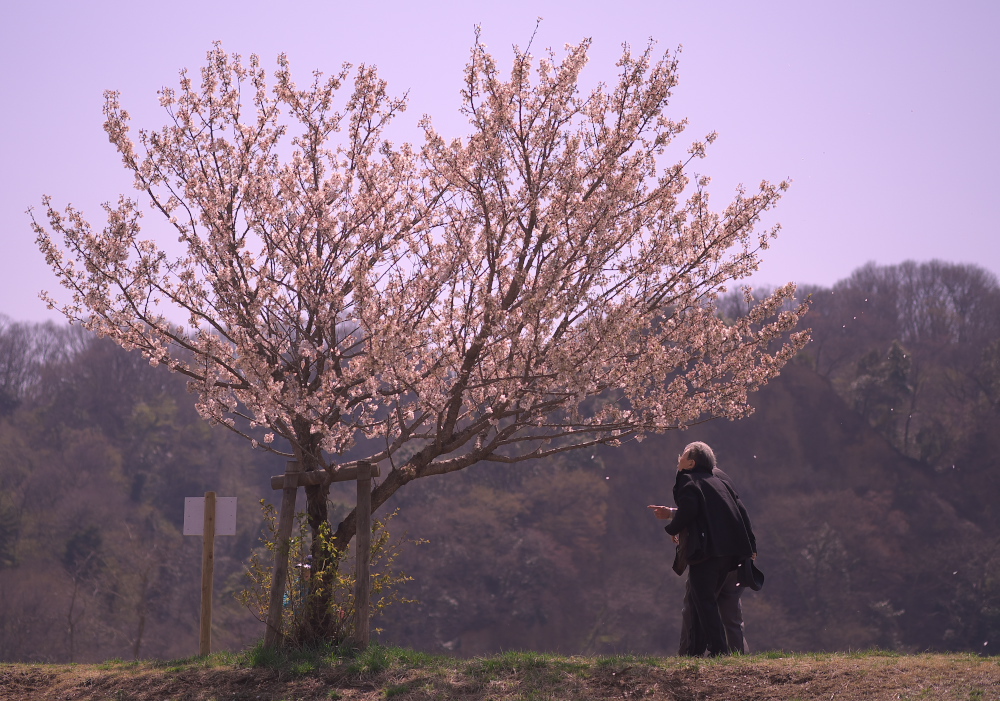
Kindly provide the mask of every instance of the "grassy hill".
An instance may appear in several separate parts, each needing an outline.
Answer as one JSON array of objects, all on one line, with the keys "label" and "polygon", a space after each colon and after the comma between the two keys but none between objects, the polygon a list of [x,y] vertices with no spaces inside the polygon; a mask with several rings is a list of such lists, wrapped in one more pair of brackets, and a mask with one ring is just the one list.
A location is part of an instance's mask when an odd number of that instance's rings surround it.
[{"label": "grassy hill", "polygon": [[472,659],[426,655],[399,648],[372,647],[360,656],[349,658],[311,654],[281,658],[268,657],[258,650],[165,662],[109,662],[97,665],[0,664],[0,698],[5,700],[110,699],[117,701],[176,699],[205,701],[242,700],[378,700],[459,699],[466,701],[590,700],[611,699],[782,701],[817,699],[852,701],[924,699],[974,701],[1000,699],[1000,664],[995,659],[966,654],[901,655],[876,651],[828,654],[769,653],[708,660],[624,656],[602,657],[566,657],[518,651]]}]

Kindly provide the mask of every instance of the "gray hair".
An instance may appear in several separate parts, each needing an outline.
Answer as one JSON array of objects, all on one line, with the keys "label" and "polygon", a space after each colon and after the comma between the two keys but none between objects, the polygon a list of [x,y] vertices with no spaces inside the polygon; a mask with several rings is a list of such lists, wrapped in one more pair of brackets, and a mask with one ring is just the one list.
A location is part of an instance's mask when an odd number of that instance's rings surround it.
[{"label": "gray hair", "polygon": [[699,441],[688,444],[682,453],[695,462],[695,468],[710,471],[716,467],[717,463],[715,454],[711,447],[705,443]]}]

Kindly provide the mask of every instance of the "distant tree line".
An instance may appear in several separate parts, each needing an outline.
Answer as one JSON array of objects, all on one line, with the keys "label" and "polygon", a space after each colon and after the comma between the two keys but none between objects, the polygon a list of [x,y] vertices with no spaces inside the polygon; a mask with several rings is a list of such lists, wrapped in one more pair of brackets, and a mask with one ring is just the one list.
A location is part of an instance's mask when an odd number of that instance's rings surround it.
[{"label": "distant tree line", "polygon": [[209,427],[197,414],[183,383],[162,368],[154,368],[137,353],[128,353],[75,327],[0,322],[0,616],[0,660],[86,661],[120,657],[183,657],[197,650],[201,539],[182,537],[184,498],[210,490],[240,499],[239,535],[217,538],[217,587],[222,593],[217,611],[217,639],[222,646],[250,645],[258,634],[255,620],[226,594],[238,585],[243,563],[257,539],[261,512],[256,503],[263,495],[270,466],[225,431]]},{"label": "distant tree line", "polygon": [[[388,504],[401,510],[390,529],[430,543],[404,551],[399,567],[415,578],[404,593],[420,603],[390,609],[377,623],[386,642],[465,656],[518,647],[584,653],[674,653],[684,583],[668,569],[673,546],[644,505],[669,500],[675,454],[690,440],[707,440],[736,482],[754,520],[768,584],[745,598],[748,639],[753,649],[830,650],[877,646],[900,650],[970,650],[992,655],[1000,637],[1000,305],[997,278],[979,267],[936,262],[865,267],[830,288],[810,288],[812,342],[754,401],[756,414],[741,421],[716,421],[622,445],[570,452],[501,471],[477,467],[459,475],[429,478]],[[261,625],[232,601],[251,549],[259,546],[261,520],[257,500],[271,497],[267,478],[284,467],[198,417],[182,379],[74,328],[4,322],[0,331],[0,660],[87,660],[121,657],[180,657],[196,647],[200,539],[181,536],[183,498],[213,490],[241,498],[238,536],[218,539],[216,642],[226,648],[248,647],[262,635]],[[353,499],[349,486],[330,491],[333,523],[349,514]],[[748,312],[743,295],[736,292],[718,307],[731,320]]]}]

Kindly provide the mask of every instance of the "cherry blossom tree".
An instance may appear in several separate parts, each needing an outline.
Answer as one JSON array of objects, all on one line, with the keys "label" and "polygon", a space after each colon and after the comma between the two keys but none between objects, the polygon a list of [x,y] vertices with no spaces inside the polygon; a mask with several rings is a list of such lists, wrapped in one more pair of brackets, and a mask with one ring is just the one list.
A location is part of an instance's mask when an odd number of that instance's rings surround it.
[{"label": "cherry blossom tree", "polygon": [[[537,59],[516,47],[511,72],[504,75],[477,36],[465,73],[461,109],[471,128],[465,138],[448,140],[424,117],[422,147],[388,142],[385,129],[406,107],[368,65],[314,78],[307,88],[296,87],[283,54],[271,87],[256,56],[247,63],[215,46],[197,84],[182,70],[179,89],[159,93],[169,121],[160,131],[140,131],[136,146],[117,92],[107,92],[105,129],[159,221],[151,238],[141,238],[142,209],[132,197],[105,206],[107,223],[99,232],[72,206],[60,211],[45,197],[45,218],[32,220],[40,248],[72,299],[61,304],[45,294],[68,318],[188,377],[201,415],[244,435],[257,448],[279,452],[286,442],[304,470],[339,471],[350,448],[375,445],[367,459],[384,465],[371,499],[376,509],[413,479],[457,471],[481,461],[511,463],[595,444],[609,444],[718,417],[736,418],[749,414],[748,395],[772,378],[808,339],[794,328],[803,310],[780,311],[795,287],[783,286],[735,323],[722,321],[714,303],[730,284],[752,273],[776,228],[756,230],[787,185],[764,182],[752,193],[741,188],[722,211],[710,209],[706,178],[686,174],[691,160],[702,157],[714,134],[671,157],[667,152],[686,124],[664,113],[677,79],[676,55],[623,49],[616,85],[579,89],[589,41]],[[327,520],[326,489],[308,487],[309,513],[314,530]],[[344,547],[355,534],[353,513],[334,530],[333,544]],[[169,233],[181,241],[177,255],[155,242]]]}]

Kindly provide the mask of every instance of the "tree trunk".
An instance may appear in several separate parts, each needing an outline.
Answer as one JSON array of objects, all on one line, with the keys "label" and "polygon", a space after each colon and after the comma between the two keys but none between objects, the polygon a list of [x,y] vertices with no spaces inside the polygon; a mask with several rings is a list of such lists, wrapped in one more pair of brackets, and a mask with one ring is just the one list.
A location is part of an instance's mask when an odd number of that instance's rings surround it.
[{"label": "tree trunk", "polygon": [[74,612],[80,584],[78,578],[74,576],[72,579],[73,585],[71,594],[67,619],[68,649],[68,661],[72,663],[75,659],[75,627]]},{"label": "tree trunk", "polygon": [[138,661],[140,658],[140,653],[144,635],[147,619],[148,608],[147,603],[147,598],[149,586],[149,575],[148,571],[144,571],[140,577],[139,598],[136,606],[137,622],[137,627],[135,639],[133,645],[133,660]]},{"label": "tree trunk", "polygon": [[[303,615],[296,630],[287,632],[294,643],[310,645],[322,642],[335,642],[337,631],[332,613],[333,591],[329,584],[336,575],[337,560],[330,556],[330,547],[324,547],[322,531],[328,523],[328,504],[329,486],[305,486],[310,543],[308,561],[301,563],[290,563],[292,567],[298,566],[306,589]],[[320,459],[321,449],[309,425],[303,423],[294,427],[299,438],[295,453],[302,472],[312,472],[325,469]],[[328,530],[326,538],[330,538]]]},{"label": "tree trunk", "polygon": [[[329,486],[306,486],[305,490],[307,499],[307,512],[310,531],[310,559],[307,568],[303,568],[303,575],[307,577],[308,594],[306,598],[304,615],[300,627],[295,636],[300,643],[310,644],[325,641],[332,641],[337,632],[334,618],[331,613],[333,594],[330,583],[336,575],[337,562],[323,542],[322,527],[328,523],[328,503]],[[328,530],[326,538],[331,538]]]}]

